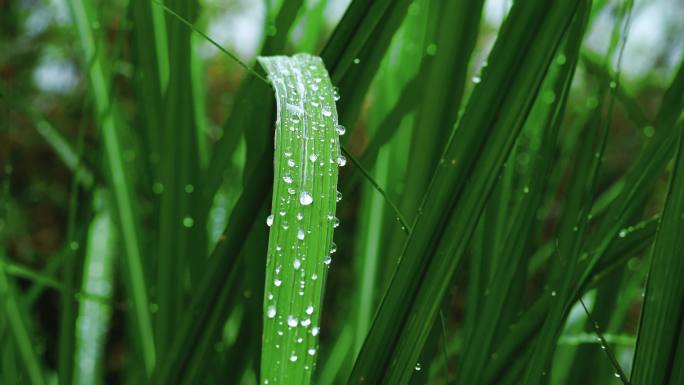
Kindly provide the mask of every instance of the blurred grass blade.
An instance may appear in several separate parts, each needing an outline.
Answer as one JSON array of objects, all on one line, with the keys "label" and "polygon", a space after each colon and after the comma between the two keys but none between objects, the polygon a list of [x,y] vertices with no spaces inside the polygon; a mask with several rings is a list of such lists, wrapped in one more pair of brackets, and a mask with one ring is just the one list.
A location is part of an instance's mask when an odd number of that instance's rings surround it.
[{"label": "blurred grass blade", "polygon": [[123,158],[124,149],[121,142],[121,121],[116,114],[117,109],[109,94],[109,86],[110,75],[106,66],[107,61],[92,31],[92,26],[97,20],[92,9],[92,2],[80,0],[69,0],[68,4],[84,58],[84,66],[87,70],[91,93],[94,100],[97,121],[99,125],[104,147],[104,157],[109,173],[109,185],[113,194],[122,239],[125,251],[125,273],[132,302],[131,314],[135,329],[136,341],[139,345],[143,365],[147,374],[151,374],[154,365],[155,355],[151,320],[142,261],[142,250],[139,237],[137,213],[134,207],[133,196],[134,192],[127,173],[126,164]]},{"label": "blurred grass blade", "polygon": [[676,129],[679,134],[676,159],[666,200],[651,256],[651,262],[639,326],[631,380],[633,385],[660,384],[677,385],[670,376],[673,367],[683,365],[673,361],[677,354],[679,335],[684,314],[684,281],[681,279],[684,273],[684,114],[679,120]]},{"label": "blurred grass blade", "polygon": [[112,299],[113,291],[113,267],[116,238],[115,229],[111,213],[111,208],[106,198],[107,193],[103,190],[97,190],[94,195],[95,216],[90,226],[83,270],[83,276],[81,292],[97,296],[99,300],[94,300],[87,297],[81,298],[76,325],[76,344],[74,376],[74,384],[83,385],[104,383],[105,346],[112,309],[110,304],[105,301]]},{"label": "blurred grass blade", "polygon": [[524,122],[563,34],[575,12],[577,3],[550,3],[540,0],[522,3],[516,1],[488,59],[490,64],[482,74],[482,82],[475,88],[458,126],[450,138],[442,161],[438,166],[389,289],[384,298],[362,350],[356,362],[349,384],[373,383],[404,384],[410,379],[416,362],[436,317],[443,297],[447,290],[502,166]]},{"label": "blurred grass blade", "polygon": [[6,273],[5,249],[0,249],[0,297],[3,325],[13,341],[17,352],[20,358],[20,362],[23,367],[28,378],[28,383],[32,385],[47,385],[41,363],[26,322],[26,315],[22,314],[22,310],[17,301],[17,293],[16,289]]},{"label": "blurred grass blade", "polygon": [[259,61],[265,67],[276,92],[278,112],[276,123],[276,131],[272,212],[267,219],[270,229],[264,302],[264,323],[261,371],[262,383],[277,384],[309,384],[315,367],[324,283],[335,246],[332,242],[333,229],[336,225],[335,208],[337,199],[337,164],[341,156],[337,130],[337,115],[333,88],[320,58],[305,54],[299,54],[292,57],[260,57]]}]

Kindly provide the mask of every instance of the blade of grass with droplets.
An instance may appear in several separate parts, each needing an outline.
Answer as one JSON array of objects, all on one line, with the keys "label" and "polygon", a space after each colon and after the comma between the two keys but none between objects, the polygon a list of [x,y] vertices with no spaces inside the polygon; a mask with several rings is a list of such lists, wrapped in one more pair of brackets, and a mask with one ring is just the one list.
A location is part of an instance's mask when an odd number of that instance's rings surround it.
[{"label": "blade of grass with droplets", "polygon": [[261,369],[261,383],[276,384],[309,384],[316,364],[317,338],[320,328],[322,297],[328,265],[335,247],[332,241],[337,195],[337,162],[341,155],[337,130],[337,115],[332,84],[320,58],[305,54],[299,54],[292,57],[260,57],[259,62],[264,66],[275,89],[278,109],[276,123],[273,195],[271,213],[266,220],[270,228],[264,302],[264,324]]},{"label": "blade of grass with droplets", "polygon": [[523,200],[510,229],[506,236],[501,250],[505,250],[506,257],[502,259],[500,265],[493,265],[494,272],[486,290],[488,294],[482,297],[482,311],[472,330],[466,329],[465,333],[467,337],[463,349],[461,362],[457,374],[456,384],[474,384],[479,382],[491,354],[490,349],[498,330],[507,329],[508,325],[502,323],[502,319],[508,318],[503,315],[506,304],[514,300],[511,296],[517,292],[511,290],[516,278],[516,269],[524,255],[526,244],[532,233],[536,219],[536,213],[543,200],[547,179],[550,172],[559,131],[564,115],[566,101],[575,70],[580,45],[586,24],[585,15],[578,15],[566,38],[566,45],[559,56],[565,60],[556,60],[547,88],[556,96],[554,103],[549,104],[540,97],[537,108],[545,119],[539,122],[542,129],[542,141],[538,153],[533,156],[536,161],[530,176],[530,183],[526,186]]},{"label": "blade of grass with droplets", "polygon": [[482,82],[475,88],[461,120],[451,139],[426,196],[422,210],[416,221],[391,284],[384,298],[357,362],[348,384],[375,383],[401,384],[409,380],[420,352],[438,312],[439,306],[468,243],[477,219],[496,180],[497,175],[527,115],[565,29],[569,24],[577,5],[573,3],[549,3],[542,1],[515,3],[489,58],[490,65],[482,76]]},{"label": "blade of grass with droplets", "polygon": [[673,361],[677,354],[681,321],[684,317],[684,282],[681,278],[684,274],[684,115],[681,115],[675,130],[679,133],[676,156],[666,200],[651,256],[651,261],[637,337],[631,380],[634,385],[659,384],[676,384],[670,376],[673,366],[682,364]]},{"label": "blade of grass with droplets", "polygon": [[113,271],[116,243],[115,225],[111,213],[111,207],[107,199],[107,191],[99,189],[94,192],[94,206],[95,215],[89,229],[85,258],[83,265],[83,275],[81,292],[96,296],[98,300],[84,298],[80,301],[76,326],[76,344],[73,365],[73,384],[101,384],[104,377],[105,359],[105,346],[112,309],[111,305],[105,301],[112,299],[113,292]]},{"label": "blade of grass with droplets", "polygon": [[139,235],[137,213],[134,207],[133,190],[123,157],[123,145],[121,141],[121,121],[117,115],[117,109],[109,94],[109,83],[110,75],[106,66],[107,60],[102,49],[98,49],[99,43],[92,30],[92,21],[96,19],[90,2],[81,0],[68,0],[68,4],[84,58],[83,62],[86,69],[95,106],[96,116],[104,146],[104,158],[109,174],[109,186],[112,192],[125,253],[125,271],[128,294],[132,300],[131,315],[134,328],[135,340],[139,347],[142,357],[141,361],[147,374],[151,374],[155,359],[155,354],[151,318],[149,312],[149,304],[142,260],[142,251]]}]

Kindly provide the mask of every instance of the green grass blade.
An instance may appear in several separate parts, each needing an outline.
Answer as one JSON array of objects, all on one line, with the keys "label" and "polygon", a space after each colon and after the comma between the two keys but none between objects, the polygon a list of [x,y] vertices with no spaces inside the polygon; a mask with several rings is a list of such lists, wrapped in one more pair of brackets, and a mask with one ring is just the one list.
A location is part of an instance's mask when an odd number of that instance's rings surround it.
[{"label": "green grass blade", "polygon": [[14,342],[16,349],[21,360],[21,364],[24,368],[31,385],[46,385],[47,383],[45,379],[40,359],[35,349],[35,345],[26,323],[26,316],[17,302],[17,291],[13,284],[6,275],[5,249],[0,250],[0,251],[0,299],[5,327]]},{"label": "green grass blade", "polygon": [[136,339],[142,354],[142,363],[147,374],[151,374],[155,360],[155,353],[148,298],[142,262],[142,250],[139,237],[136,213],[133,200],[133,189],[128,177],[125,162],[123,158],[123,145],[121,141],[121,121],[116,114],[116,109],[109,95],[109,84],[110,76],[106,67],[107,60],[104,56],[102,49],[98,49],[98,44],[92,30],[92,23],[95,19],[91,2],[80,0],[69,0],[68,3],[79,41],[87,70],[91,93],[94,100],[96,115],[104,145],[104,157],[109,173],[109,185],[113,193],[125,254],[125,272],[132,304],[131,314],[135,328]]},{"label": "green grass blade", "polygon": [[349,381],[350,384],[373,383],[401,384],[409,380],[419,354],[438,312],[441,301],[450,283],[483,207],[504,161],[524,122],[547,69],[563,34],[575,12],[576,4],[539,2],[515,3],[488,60],[499,65],[487,67],[480,84],[475,89],[457,128],[438,167],[433,181],[423,202],[422,214],[418,216],[391,284],[384,298]]},{"label": "green grass blade", "polygon": [[655,243],[651,256],[651,262],[639,327],[631,379],[633,385],[660,384],[675,384],[670,377],[677,351],[682,317],[684,317],[684,282],[681,278],[684,274],[684,119],[680,118],[676,128],[679,134],[676,159],[662,216],[656,236]]},{"label": "green grass blade", "polygon": [[74,366],[74,384],[82,385],[103,383],[104,375],[105,344],[112,310],[112,306],[105,301],[112,299],[113,293],[113,270],[116,235],[110,206],[106,199],[106,191],[97,189],[94,196],[95,216],[90,226],[83,270],[81,292],[86,293],[90,296],[97,296],[98,300],[83,298],[80,302],[76,324],[76,342]]},{"label": "green grass blade", "polygon": [[259,61],[266,69],[276,92],[278,111],[276,123],[276,135],[272,211],[267,220],[270,229],[264,302],[264,325],[261,370],[262,383],[277,384],[309,384],[315,367],[324,283],[334,247],[332,241],[337,195],[337,162],[341,155],[337,130],[337,116],[333,88],[321,59],[305,54],[300,54],[292,57],[260,57]]}]

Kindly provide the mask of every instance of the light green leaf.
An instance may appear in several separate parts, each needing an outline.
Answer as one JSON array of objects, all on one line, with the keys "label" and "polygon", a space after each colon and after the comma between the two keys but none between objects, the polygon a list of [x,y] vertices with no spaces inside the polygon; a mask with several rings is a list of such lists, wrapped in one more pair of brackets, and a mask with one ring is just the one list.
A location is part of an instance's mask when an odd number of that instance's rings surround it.
[{"label": "light green leaf", "polygon": [[266,221],[270,228],[264,301],[264,325],[261,370],[262,384],[310,384],[316,360],[322,297],[327,270],[335,247],[332,241],[333,229],[336,225],[335,210],[337,195],[338,164],[343,164],[337,128],[336,94],[321,59],[304,53],[290,57],[260,57],[259,62],[265,67],[276,93],[277,105],[272,210]]}]

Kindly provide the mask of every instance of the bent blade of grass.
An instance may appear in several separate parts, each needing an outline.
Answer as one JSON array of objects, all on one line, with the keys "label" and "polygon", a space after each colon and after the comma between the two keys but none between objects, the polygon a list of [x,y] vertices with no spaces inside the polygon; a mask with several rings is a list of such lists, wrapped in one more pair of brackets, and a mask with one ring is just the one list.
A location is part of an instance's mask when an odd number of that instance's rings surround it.
[{"label": "bent blade of grass", "polygon": [[272,214],[266,219],[270,229],[264,297],[264,323],[261,371],[262,383],[277,384],[309,384],[315,367],[323,291],[327,270],[334,247],[332,240],[333,229],[336,225],[335,210],[337,195],[338,160],[341,155],[337,130],[337,115],[332,84],[321,59],[304,53],[290,57],[259,57],[259,61],[267,71],[276,93],[277,107]]},{"label": "bent blade of grass", "polygon": [[670,377],[670,372],[675,365],[682,365],[673,361],[676,356],[682,317],[684,317],[684,282],[681,278],[684,274],[684,120],[681,116],[676,129],[679,134],[676,159],[664,208],[651,257],[651,262],[638,333],[631,380],[634,385],[657,384],[675,384]]}]

